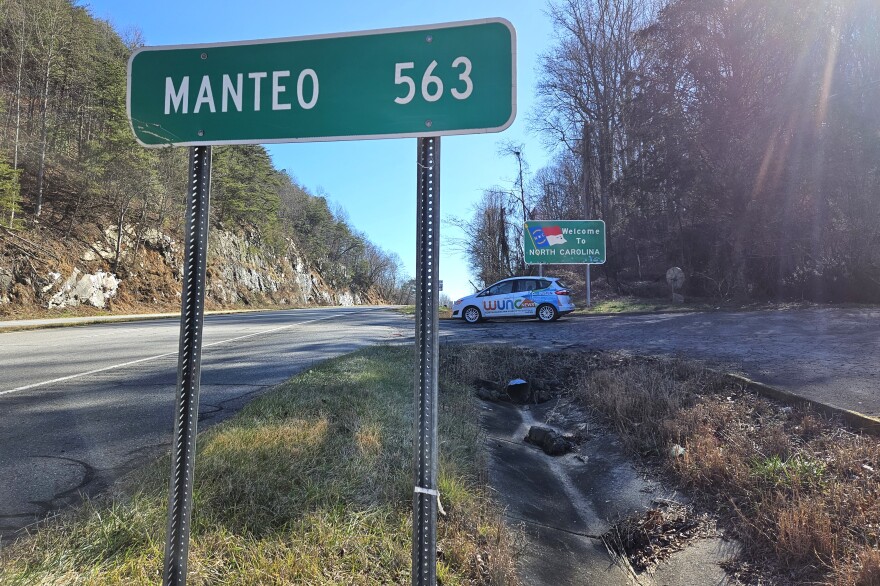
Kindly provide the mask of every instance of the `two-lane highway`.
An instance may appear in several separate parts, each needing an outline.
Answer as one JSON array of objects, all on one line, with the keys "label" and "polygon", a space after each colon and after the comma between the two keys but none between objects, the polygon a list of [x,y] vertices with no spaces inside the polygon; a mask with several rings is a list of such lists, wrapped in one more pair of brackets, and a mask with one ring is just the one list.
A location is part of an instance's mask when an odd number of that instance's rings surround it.
[{"label": "two-lane highway", "polygon": [[[5,333],[0,338],[0,536],[6,535],[77,499],[80,493],[94,494],[134,466],[142,463],[145,455],[159,452],[170,446],[176,378],[179,321],[170,319]],[[227,417],[254,396],[318,361],[369,345],[413,338],[413,319],[385,309],[356,307],[300,310],[209,316],[205,319],[200,410],[201,427]]]}]

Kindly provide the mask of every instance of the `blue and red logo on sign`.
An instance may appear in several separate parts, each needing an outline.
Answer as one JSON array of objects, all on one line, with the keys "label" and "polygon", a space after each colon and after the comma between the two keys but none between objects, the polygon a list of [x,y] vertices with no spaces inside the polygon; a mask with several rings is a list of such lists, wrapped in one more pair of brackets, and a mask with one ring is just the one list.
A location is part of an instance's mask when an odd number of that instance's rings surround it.
[{"label": "blue and red logo on sign", "polygon": [[552,246],[567,243],[559,226],[544,226],[542,227],[537,226],[528,228],[537,248],[548,248]]}]

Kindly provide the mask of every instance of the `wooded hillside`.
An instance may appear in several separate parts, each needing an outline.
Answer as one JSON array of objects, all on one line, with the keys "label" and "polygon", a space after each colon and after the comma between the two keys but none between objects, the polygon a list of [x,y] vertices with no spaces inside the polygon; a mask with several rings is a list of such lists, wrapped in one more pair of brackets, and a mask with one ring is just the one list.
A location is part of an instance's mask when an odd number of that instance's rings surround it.
[{"label": "wooded hillside", "polygon": [[[180,234],[186,189],[187,149],[147,150],[136,144],[125,115],[126,67],[130,51],[143,43],[137,32],[121,35],[107,23],[92,17],[87,9],[70,0],[1,0],[0,11],[0,226],[34,241],[49,239],[86,242],[110,230],[117,235],[116,252],[107,269],[124,278],[138,256],[138,249],[147,231]],[[259,145],[214,148],[212,187],[212,223],[227,230],[259,233],[261,243],[284,255],[288,240],[292,240],[310,265],[333,287],[395,299],[410,287],[403,287],[400,259],[383,251],[345,221],[344,212],[331,210],[324,198],[313,196],[286,171],[275,169],[265,149]],[[134,241],[134,254],[121,254],[126,239]]]},{"label": "wooded hillside", "polygon": [[[511,190],[489,189],[466,227],[491,236],[469,251],[476,276],[486,282],[525,270],[520,254],[521,200],[526,200],[529,219],[604,219],[608,234],[608,263],[593,275],[604,275],[619,292],[628,292],[634,283],[661,279],[667,268],[678,265],[686,272],[688,293],[719,298],[880,301],[880,37],[880,4],[874,0],[552,0],[548,6],[557,36],[542,58],[534,127],[556,154],[554,162]],[[506,146],[503,154],[528,155],[525,145]]]}]

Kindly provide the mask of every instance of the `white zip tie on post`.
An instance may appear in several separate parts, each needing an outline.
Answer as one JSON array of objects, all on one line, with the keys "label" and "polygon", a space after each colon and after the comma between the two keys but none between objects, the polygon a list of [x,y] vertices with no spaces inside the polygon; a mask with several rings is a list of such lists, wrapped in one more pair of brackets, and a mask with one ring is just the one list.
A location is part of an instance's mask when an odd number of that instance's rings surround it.
[{"label": "white zip tie on post", "polygon": [[439,497],[439,492],[436,490],[417,486],[413,489],[415,493],[420,493],[429,495]]}]

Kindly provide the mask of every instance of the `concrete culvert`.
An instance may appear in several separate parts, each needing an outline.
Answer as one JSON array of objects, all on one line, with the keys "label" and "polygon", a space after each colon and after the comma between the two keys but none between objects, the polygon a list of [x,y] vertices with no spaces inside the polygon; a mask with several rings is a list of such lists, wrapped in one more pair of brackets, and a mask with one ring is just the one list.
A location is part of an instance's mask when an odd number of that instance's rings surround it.
[{"label": "concrete culvert", "polygon": [[532,394],[531,387],[528,382],[522,379],[513,379],[508,384],[506,388],[507,394],[514,403],[524,404],[530,402],[532,398]]}]

